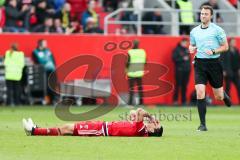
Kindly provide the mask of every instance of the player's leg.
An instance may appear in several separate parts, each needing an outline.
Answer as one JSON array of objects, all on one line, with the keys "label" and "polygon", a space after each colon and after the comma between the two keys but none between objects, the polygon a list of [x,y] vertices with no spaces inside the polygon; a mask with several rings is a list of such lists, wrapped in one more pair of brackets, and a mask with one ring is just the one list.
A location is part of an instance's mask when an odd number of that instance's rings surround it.
[{"label": "player's leg", "polygon": [[226,76],[225,79],[226,88],[225,89],[226,93],[229,95],[230,88],[231,78],[228,76]]},{"label": "player's leg", "polygon": [[7,92],[7,105],[13,105],[13,82],[10,80],[6,80]]},{"label": "player's leg", "polygon": [[233,82],[237,90],[238,98],[240,104],[240,81],[238,73],[235,73],[233,77]]},{"label": "player's leg", "polygon": [[187,87],[189,80],[190,72],[188,71],[184,71],[182,74],[182,89],[181,90],[182,100],[181,100],[183,105],[187,104],[186,103],[186,99]]},{"label": "player's leg", "polygon": [[219,61],[217,60],[215,61],[210,63],[208,67],[209,67],[207,71],[207,75],[210,85],[212,86],[214,95],[217,100],[223,100],[226,106],[230,107],[231,106],[231,102],[230,98],[223,89],[223,70],[221,65]]},{"label": "player's leg", "polygon": [[21,82],[19,81],[15,81],[17,82],[13,82],[13,86],[14,90],[13,94],[14,100],[14,104],[16,105],[20,105],[20,100],[22,88],[21,87]]},{"label": "player's leg", "polygon": [[74,124],[66,124],[64,125],[59,127],[47,128],[34,128],[32,131],[32,135],[37,136],[60,136],[69,135],[73,135],[74,128]]},{"label": "player's leg", "polygon": [[215,99],[219,100],[223,100],[226,106],[231,107],[232,104],[230,98],[223,89],[223,87],[219,87],[221,88],[213,88],[213,91]]},{"label": "player's leg", "polygon": [[25,131],[27,135],[38,136],[52,136],[69,135],[73,135],[74,128],[74,124],[67,124],[60,127],[44,128],[40,128],[36,126],[30,118],[28,120],[24,119],[23,120],[23,126]]},{"label": "player's leg", "polygon": [[176,67],[175,72],[175,86],[173,98],[174,104],[178,104],[179,90],[181,87],[182,78],[181,74],[179,70],[178,71]]},{"label": "player's leg", "polygon": [[207,78],[206,67],[207,69],[207,64],[200,59],[196,59],[194,65],[194,70],[195,86],[197,97],[197,105],[200,121],[200,125],[197,130],[200,131],[207,131],[206,124],[206,103],[205,96],[206,90]]},{"label": "player's leg", "polygon": [[224,98],[224,92],[223,87],[219,87],[221,88],[212,88],[215,99],[219,100],[223,100]]},{"label": "player's leg", "polygon": [[59,136],[61,135],[60,128],[56,127],[48,128],[40,128],[36,127],[38,128],[32,128],[31,135],[34,136]]},{"label": "player's leg", "polygon": [[129,87],[129,99],[128,104],[131,105],[133,104],[133,100],[134,90],[134,78],[129,77],[128,79]]},{"label": "player's leg", "polygon": [[73,135],[74,131],[74,124],[66,124],[60,127],[59,128],[60,134],[63,135]]},{"label": "player's leg", "polygon": [[136,81],[138,90],[139,100],[139,105],[142,105],[143,103],[143,89],[142,82],[142,78],[137,78]]},{"label": "player's leg", "polygon": [[195,85],[195,87],[197,95],[197,105],[200,121],[200,126],[198,127],[198,131],[207,131],[206,124],[206,110],[207,112],[206,105],[205,95],[206,91],[206,85],[204,84],[199,84]]}]

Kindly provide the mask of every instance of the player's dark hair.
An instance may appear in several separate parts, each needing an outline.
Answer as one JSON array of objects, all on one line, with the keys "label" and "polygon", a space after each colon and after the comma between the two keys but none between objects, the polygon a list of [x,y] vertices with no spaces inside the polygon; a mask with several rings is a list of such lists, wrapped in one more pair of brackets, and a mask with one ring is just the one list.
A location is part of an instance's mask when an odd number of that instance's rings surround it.
[{"label": "player's dark hair", "polygon": [[43,41],[45,41],[45,39],[39,39],[37,43],[38,47],[42,46]]},{"label": "player's dark hair", "polygon": [[161,137],[163,133],[163,127],[162,126],[159,128],[154,129],[154,132],[150,132],[149,131],[148,136],[153,137]]},{"label": "player's dark hair", "polygon": [[134,41],[133,39],[133,49],[137,49],[139,46],[139,40],[135,39]]},{"label": "player's dark hair", "polygon": [[15,51],[18,51],[18,44],[15,42],[11,44],[11,49]]},{"label": "player's dark hair", "polygon": [[201,6],[201,11],[202,9],[206,9],[210,10],[212,16],[213,14],[213,10],[212,6],[208,5],[205,5]]},{"label": "player's dark hair", "polygon": [[184,39],[183,37],[181,41],[187,42],[188,40],[188,39],[184,37]]}]

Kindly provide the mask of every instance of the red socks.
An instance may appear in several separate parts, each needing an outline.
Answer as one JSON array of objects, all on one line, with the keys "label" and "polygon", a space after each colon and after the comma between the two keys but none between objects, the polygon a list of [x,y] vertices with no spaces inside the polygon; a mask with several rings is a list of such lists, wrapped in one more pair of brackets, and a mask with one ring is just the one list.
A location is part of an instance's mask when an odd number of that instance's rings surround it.
[{"label": "red socks", "polygon": [[34,128],[32,132],[32,135],[37,136],[56,136],[60,135],[60,131],[59,128]]}]

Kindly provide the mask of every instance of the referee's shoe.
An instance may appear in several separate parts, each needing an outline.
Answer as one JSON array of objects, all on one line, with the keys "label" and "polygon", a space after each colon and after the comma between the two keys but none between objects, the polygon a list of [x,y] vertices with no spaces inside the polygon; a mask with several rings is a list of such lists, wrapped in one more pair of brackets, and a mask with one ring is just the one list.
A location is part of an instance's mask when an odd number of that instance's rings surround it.
[{"label": "referee's shoe", "polygon": [[207,131],[207,129],[206,125],[200,124],[200,125],[197,130],[198,131]]},{"label": "referee's shoe", "polygon": [[223,100],[225,104],[227,107],[231,107],[232,103],[230,98],[226,93],[225,91],[224,93],[224,99]]}]

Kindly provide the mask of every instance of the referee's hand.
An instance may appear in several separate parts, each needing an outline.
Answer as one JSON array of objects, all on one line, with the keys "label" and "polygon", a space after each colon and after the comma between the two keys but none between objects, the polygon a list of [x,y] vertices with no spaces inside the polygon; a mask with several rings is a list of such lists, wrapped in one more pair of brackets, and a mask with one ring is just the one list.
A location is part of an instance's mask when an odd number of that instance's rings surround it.
[{"label": "referee's hand", "polygon": [[213,55],[213,52],[210,50],[206,50],[206,53],[209,55]]},{"label": "referee's hand", "polygon": [[192,55],[197,49],[197,47],[195,46],[190,45],[189,47],[189,51]]}]

